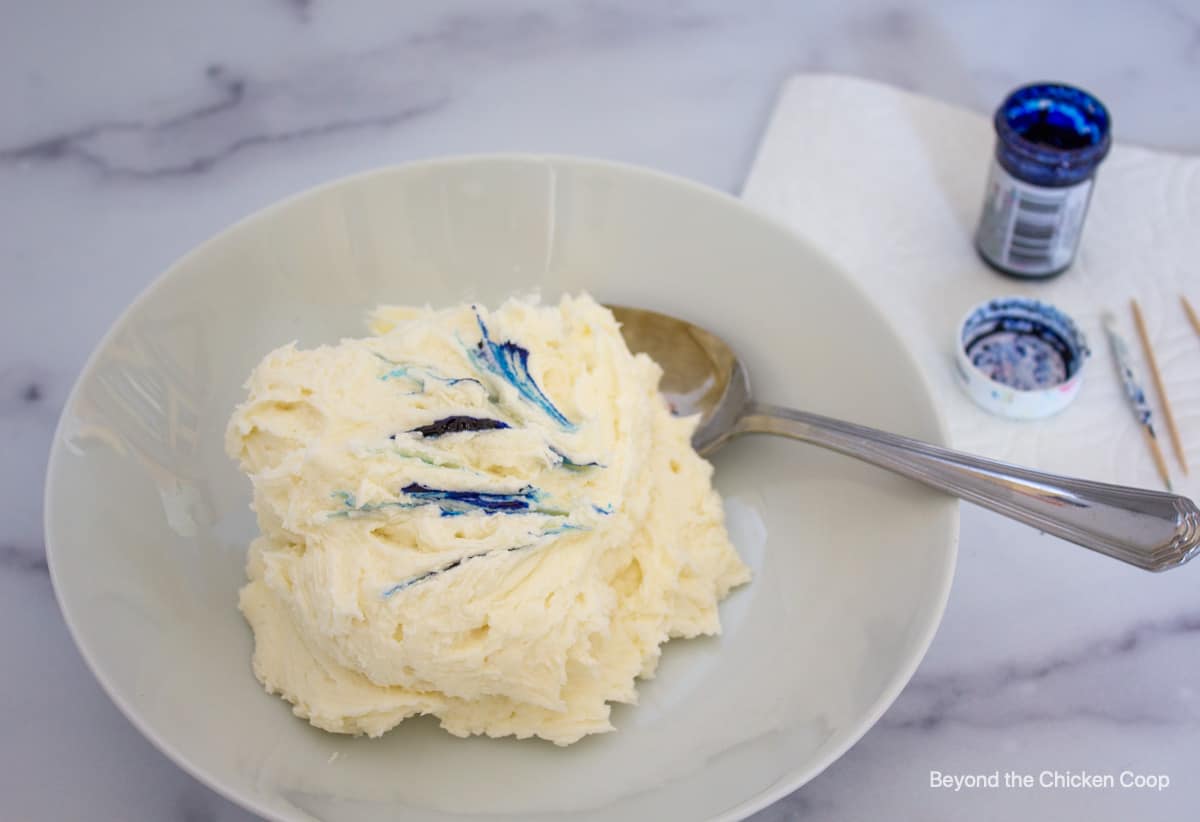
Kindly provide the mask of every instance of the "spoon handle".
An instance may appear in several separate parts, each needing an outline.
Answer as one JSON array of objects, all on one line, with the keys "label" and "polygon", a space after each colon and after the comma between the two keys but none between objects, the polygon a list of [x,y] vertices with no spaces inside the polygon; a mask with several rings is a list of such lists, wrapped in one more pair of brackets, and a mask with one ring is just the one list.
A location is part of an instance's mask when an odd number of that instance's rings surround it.
[{"label": "spoon handle", "polygon": [[1182,565],[1200,551],[1200,510],[1191,500],[1174,494],[1053,475],[948,449],[921,441],[801,411],[755,403],[742,414],[735,433],[768,433],[786,436],[851,456],[916,480],[1062,538],[1146,570],[1159,571]]}]

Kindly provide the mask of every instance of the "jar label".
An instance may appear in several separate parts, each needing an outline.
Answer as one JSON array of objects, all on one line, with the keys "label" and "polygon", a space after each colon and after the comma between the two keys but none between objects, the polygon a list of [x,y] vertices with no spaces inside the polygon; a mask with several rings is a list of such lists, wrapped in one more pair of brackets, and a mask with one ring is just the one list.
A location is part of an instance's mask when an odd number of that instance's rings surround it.
[{"label": "jar label", "polygon": [[1057,273],[1070,263],[1076,251],[1092,188],[1091,178],[1070,187],[1050,188],[1031,185],[1015,178],[993,159],[977,239],[979,251],[994,264],[1015,274],[1037,277]]}]

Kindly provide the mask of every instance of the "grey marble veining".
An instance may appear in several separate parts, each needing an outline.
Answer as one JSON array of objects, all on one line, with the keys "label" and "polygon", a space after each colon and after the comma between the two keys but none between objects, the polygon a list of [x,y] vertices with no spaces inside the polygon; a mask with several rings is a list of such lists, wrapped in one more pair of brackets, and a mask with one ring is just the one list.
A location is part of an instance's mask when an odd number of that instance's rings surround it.
[{"label": "grey marble veining", "polygon": [[[1144,681],[1138,670],[1148,665],[1168,663],[1186,670],[1200,671],[1200,608],[1161,620],[1138,621],[1114,636],[1103,636],[1079,642],[1051,656],[1006,660],[987,669],[920,676],[906,690],[903,698],[881,722],[882,728],[928,732],[950,723],[981,729],[1009,729],[1024,723],[1062,722],[1077,719],[1116,725],[1142,725],[1181,729],[1190,725],[1200,733],[1200,718],[1190,689],[1122,689],[1121,682]],[[1112,682],[1113,686],[1101,693],[1084,687],[1090,677]],[[1046,695],[1054,695],[1047,705]]]},{"label": "grey marble veining", "polygon": [[[1167,0],[1102,0],[1082,8],[1069,3],[707,2],[357,2],[274,0],[188,4],[48,2],[7,8],[0,35],[0,248],[0,440],[6,457],[0,475],[0,653],[11,662],[0,682],[6,720],[0,740],[0,818],[24,820],[246,820],[252,818],[168,762],[117,712],[90,677],[57,611],[46,568],[40,519],[45,457],[58,413],[86,356],[123,307],[173,259],[229,223],[289,193],[364,168],[438,154],[498,150],[583,153],[644,164],[737,191],[781,80],[794,71],[841,71],[879,79],[984,111],[1019,81],[1056,77],[1091,87],[1112,107],[1119,139],[1179,150],[1200,149],[1200,10]],[[1200,617],[1191,570],[1159,577],[1141,574],[976,510],[964,510],[959,570],[946,619],[925,663],[895,705],[855,748],[807,786],[759,815],[759,820],[944,819],[1191,819],[1200,803],[1200,787],[1188,777],[1200,742]],[[1166,772],[1176,781],[1166,793],[1035,790],[950,792],[929,788],[929,771],[982,772],[1006,768]]]}]

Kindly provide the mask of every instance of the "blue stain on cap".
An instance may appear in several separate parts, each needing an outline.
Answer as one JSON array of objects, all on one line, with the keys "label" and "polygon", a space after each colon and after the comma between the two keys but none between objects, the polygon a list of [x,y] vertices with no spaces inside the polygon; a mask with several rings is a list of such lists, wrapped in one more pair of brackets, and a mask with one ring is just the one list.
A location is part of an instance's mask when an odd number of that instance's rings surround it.
[{"label": "blue stain on cap", "polygon": [[1062,410],[1073,400],[1081,385],[1083,367],[1091,353],[1085,338],[1071,318],[1053,305],[1029,298],[1009,297],[990,300],[972,309],[962,322],[956,341],[956,365],[961,384],[975,402],[992,413],[1016,419],[1030,419],[1048,416]]}]

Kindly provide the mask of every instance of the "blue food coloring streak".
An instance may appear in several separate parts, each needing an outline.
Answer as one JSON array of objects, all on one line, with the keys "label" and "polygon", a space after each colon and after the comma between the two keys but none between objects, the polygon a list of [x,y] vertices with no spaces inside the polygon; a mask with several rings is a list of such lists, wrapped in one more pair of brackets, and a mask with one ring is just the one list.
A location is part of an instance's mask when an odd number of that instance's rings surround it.
[{"label": "blue food coloring streak", "polygon": [[588,527],[568,522],[548,529],[542,532],[540,536],[551,536],[573,531],[583,531],[590,530]]},{"label": "blue food coloring streak", "polygon": [[[408,433],[416,433],[425,438],[435,438],[446,434],[506,429],[511,428],[505,421],[488,418],[482,418],[460,415],[456,415],[439,419],[429,424],[412,429]],[[395,439],[395,435],[391,435],[390,439]]]},{"label": "blue food coloring streak", "polygon": [[385,381],[390,379],[401,378],[410,379],[419,386],[420,391],[425,391],[426,380],[433,380],[444,383],[450,387],[464,382],[474,383],[483,386],[476,378],[464,377],[451,378],[431,373],[425,369],[419,370],[423,373],[419,376],[413,372],[419,369],[409,367],[397,367],[380,376],[379,379]]},{"label": "blue food coloring streak", "polygon": [[[387,598],[412,586],[454,569],[471,560],[488,556],[497,552],[495,551],[488,551],[462,557],[446,564],[409,578],[393,585],[383,591],[382,596]],[[519,550],[530,546],[522,545],[503,549],[504,553]]]},{"label": "blue food coloring streak", "polygon": [[400,364],[376,352],[372,352],[379,359],[392,367],[377,378],[383,381],[394,379],[408,379],[416,383],[421,391],[425,391],[425,384],[428,379],[444,383],[450,387],[460,383],[469,382],[484,387],[480,381],[472,377],[447,377],[438,373],[435,369],[425,366]]},{"label": "blue food coloring streak", "polygon": [[428,505],[437,505],[442,517],[454,517],[478,511],[488,516],[496,514],[535,514],[553,517],[567,517],[567,511],[544,507],[534,507],[534,503],[540,502],[546,495],[534,486],[526,486],[515,492],[507,493],[437,489],[415,483],[411,483],[400,490],[412,501],[396,500],[358,505],[353,493],[341,490],[334,491],[331,496],[342,501],[344,509],[331,512],[326,516],[333,518],[349,518],[359,514],[369,514],[386,508],[413,509]]},{"label": "blue food coloring streak", "polygon": [[409,509],[417,507],[417,504],[398,501],[388,501],[358,505],[354,494],[343,490],[333,491],[331,496],[342,501],[345,510],[330,512],[327,516],[331,518],[348,518],[361,513],[371,513],[388,508],[400,508]]},{"label": "blue food coloring streak", "polygon": [[441,507],[443,516],[456,516],[471,510],[478,510],[487,514],[524,512],[531,509],[532,504],[540,500],[542,496],[541,492],[532,486],[526,486],[514,493],[499,493],[475,491],[462,491],[432,488],[416,483],[412,483],[401,489],[403,493],[423,504],[437,504]]},{"label": "blue food coloring streak", "polygon": [[482,337],[480,341],[470,353],[476,365],[500,377],[514,387],[523,398],[540,408],[564,429],[572,431],[577,427],[562,414],[534,381],[528,370],[529,351],[510,340],[497,344],[491,339],[488,328],[476,308],[476,316]]},{"label": "blue food coloring streak", "polygon": [[549,450],[559,459],[558,465],[568,470],[576,471],[596,467],[601,468],[605,467],[601,463],[594,461],[583,463],[576,462],[564,454],[552,445]]},{"label": "blue food coloring streak", "polygon": [[609,504],[605,506],[601,506],[593,504],[592,506],[593,510],[602,515],[607,516],[613,514],[613,506]]},{"label": "blue food coloring streak", "polygon": [[[455,569],[469,561],[495,555],[520,551],[535,547],[538,543],[534,542],[464,556],[440,566],[421,573],[386,588],[382,593],[383,598],[387,598],[401,591]],[[560,525],[537,534],[530,534],[536,538],[560,535],[565,532],[590,530],[584,526],[567,523]]]}]

